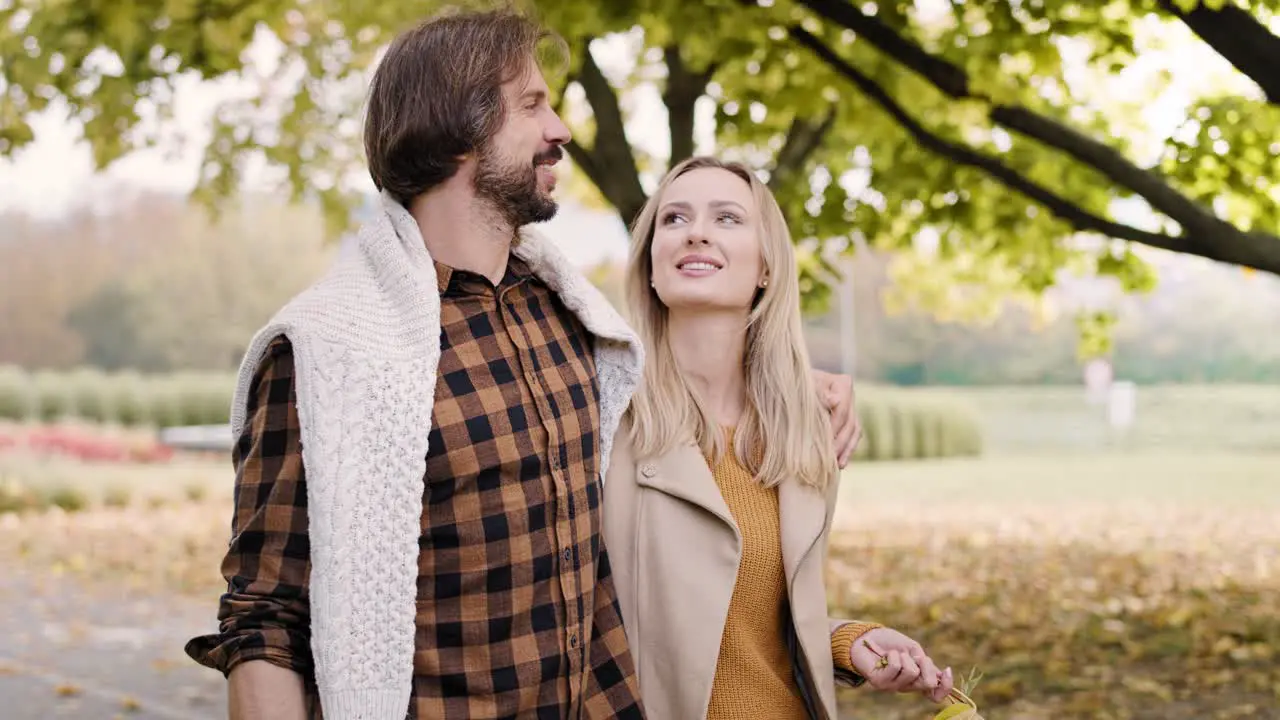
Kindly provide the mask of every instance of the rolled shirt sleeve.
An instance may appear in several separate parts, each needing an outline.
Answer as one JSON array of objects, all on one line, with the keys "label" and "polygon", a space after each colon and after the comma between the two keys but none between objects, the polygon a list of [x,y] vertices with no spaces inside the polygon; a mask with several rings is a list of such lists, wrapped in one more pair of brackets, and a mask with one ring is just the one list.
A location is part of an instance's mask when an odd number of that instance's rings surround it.
[{"label": "rolled shirt sleeve", "polygon": [[248,421],[232,452],[236,473],[231,541],[220,567],[228,589],[221,597],[218,610],[219,632],[190,639],[184,651],[197,662],[227,675],[238,664],[251,660],[264,660],[295,671],[309,680],[312,676],[308,590],[310,563],[306,490],[296,400],[292,350],[287,338],[279,337],[270,345],[255,374],[247,408]]}]

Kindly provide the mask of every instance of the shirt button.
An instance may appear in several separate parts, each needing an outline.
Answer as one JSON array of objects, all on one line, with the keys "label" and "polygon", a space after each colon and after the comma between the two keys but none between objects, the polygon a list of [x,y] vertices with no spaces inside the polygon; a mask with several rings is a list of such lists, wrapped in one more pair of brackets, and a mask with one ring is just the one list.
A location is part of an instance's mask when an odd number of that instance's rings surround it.
[{"label": "shirt button", "polygon": [[574,649],[578,648],[578,637],[576,633],[570,635],[570,647]]},{"label": "shirt button", "polygon": [[565,562],[569,562],[572,557],[572,548],[564,548],[562,555]]}]

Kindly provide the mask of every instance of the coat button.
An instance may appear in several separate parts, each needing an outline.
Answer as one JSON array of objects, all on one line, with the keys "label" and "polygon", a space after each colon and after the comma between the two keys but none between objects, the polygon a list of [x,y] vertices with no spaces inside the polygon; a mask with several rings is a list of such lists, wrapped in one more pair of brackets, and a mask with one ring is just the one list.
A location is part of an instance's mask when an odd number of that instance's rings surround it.
[{"label": "coat button", "polygon": [[652,478],[656,473],[656,468],[651,464],[646,463],[641,466],[641,472],[645,477]]}]

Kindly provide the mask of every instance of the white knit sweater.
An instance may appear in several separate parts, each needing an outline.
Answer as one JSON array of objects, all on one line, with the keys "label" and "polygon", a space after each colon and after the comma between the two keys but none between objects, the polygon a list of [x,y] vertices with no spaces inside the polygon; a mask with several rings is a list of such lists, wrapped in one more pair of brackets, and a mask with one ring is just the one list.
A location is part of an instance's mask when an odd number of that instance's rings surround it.
[{"label": "white knit sweater", "polygon": [[[270,340],[283,333],[292,343],[306,482],[312,567],[310,578],[311,641],[317,682],[325,720],[403,720],[410,702],[413,664],[416,587],[425,462],[440,349],[440,301],[434,267],[414,218],[385,193],[380,210],[320,280],[291,300],[253,338],[241,366],[231,412],[232,432],[238,437],[246,422],[246,405],[253,376]],[[637,337],[601,293],[576,271],[553,245],[535,233],[524,231],[515,251],[592,333],[600,399],[600,473],[603,478],[614,432],[640,378],[643,356]]]}]

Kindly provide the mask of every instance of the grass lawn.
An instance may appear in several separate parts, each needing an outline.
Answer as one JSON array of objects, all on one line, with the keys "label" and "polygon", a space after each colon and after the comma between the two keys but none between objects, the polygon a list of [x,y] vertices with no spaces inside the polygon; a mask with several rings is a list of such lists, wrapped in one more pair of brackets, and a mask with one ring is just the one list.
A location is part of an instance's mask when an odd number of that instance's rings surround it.
[{"label": "grass lawn", "polygon": [[1005,455],[911,463],[852,463],[844,473],[839,499],[843,506],[896,504],[927,505],[954,503],[1005,505],[1036,504],[1168,504],[1280,508],[1280,453],[1210,451],[1200,452],[1170,450],[1127,453],[1078,454],[1047,456],[1043,454]]},{"label": "grass lawn", "polygon": [[939,387],[883,389],[879,391],[910,396],[955,398],[971,409],[981,424],[986,451],[998,454],[1015,453],[1071,454],[1120,451],[1235,452],[1261,452],[1280,453],[1280,384],[1268,385],[1183,385],[1139,386],[1136,391],[1135,422],[1124,434],[1117,434],[1108,426],[1106,406],[1089,405],[1081,387],[1032,386],[1020,387]]}]

